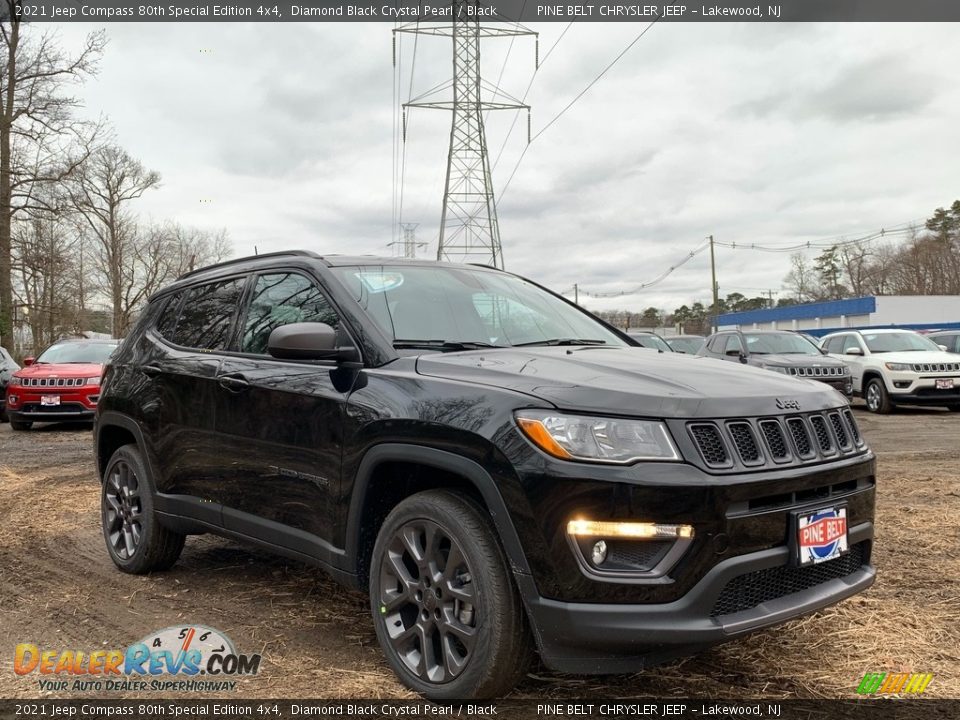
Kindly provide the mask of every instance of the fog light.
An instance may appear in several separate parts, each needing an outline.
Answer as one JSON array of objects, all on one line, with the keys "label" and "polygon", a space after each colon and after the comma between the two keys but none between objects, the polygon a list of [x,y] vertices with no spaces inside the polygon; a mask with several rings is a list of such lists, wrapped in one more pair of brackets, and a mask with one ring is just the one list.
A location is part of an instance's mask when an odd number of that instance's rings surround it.
[{"label": "fog light", "polygon": [[693,526],[682,524],[665,524],[630,522],[575,520],[568,521],[567,531],[570,536],[607,537],[616,537],[640,539],[662,539],[691,538],[695,535]]},{"label": "fog light", "polygon": [[14,406],[18,404],[18,396],[14,395],[9,395],[8,398],[8,404],[12,406]]},{"label": "fog light", "polygon": [[594,564],[599,566],[606,560],[607,554],[607,545],[605,541],[601,540],[594,544],[592,551],[591,558]]}]

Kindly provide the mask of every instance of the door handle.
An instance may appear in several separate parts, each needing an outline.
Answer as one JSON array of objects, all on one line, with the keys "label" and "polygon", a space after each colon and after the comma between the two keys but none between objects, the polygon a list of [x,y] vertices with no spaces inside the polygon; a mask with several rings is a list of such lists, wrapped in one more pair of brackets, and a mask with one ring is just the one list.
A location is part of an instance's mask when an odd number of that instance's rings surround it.
[{"label": "door handle", "polygon": [[250,383],[241,375],[227,375],[218,378],[218,384],[222,387],[232,392],[242,392],[250,387]]},{"label": "door handle", "polygon": [[147,376],[152,378],[157,376],[163,371],[159,367],[152,365],[144,365],[140,367],[141,372]]}]

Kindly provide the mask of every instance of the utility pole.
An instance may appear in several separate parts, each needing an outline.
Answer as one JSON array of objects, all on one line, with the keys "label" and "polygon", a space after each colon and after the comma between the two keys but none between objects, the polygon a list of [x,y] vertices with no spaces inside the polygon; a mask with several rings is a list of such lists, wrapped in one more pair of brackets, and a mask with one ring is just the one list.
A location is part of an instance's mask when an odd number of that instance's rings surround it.
[{"label": "utility pole", "polygon": [[710,247],[711,270],[712,284],[712,327],[714,332],[718,330],[717,319],[718,307],[719,303],[718,292],[718,287],[716,277],[716,269],[714,247],[714,238],[712,234],[708,236]]},{"label": "utility pole", "polygon": [[576,283],[575,282],[574,286],[575,304],[579,305],[579,299],[578,284]]},{"label": "utility pole", "polygon": [[[464,262],[479,262],[503,269],[504,263],[484,125],[484,111],[527,109],[529,142],[529,107],[481,78],[481,38],[532,35],[536,33],[518,24],[505,27],[480,24],[480,0],[452,0],[452,23],[435,25],[418,22],[405,24],[394,30],[394,64],[396,60],[396,32],[447,37],[452,38],[453,80],[404,104],[404,142],[406,138],[406,110],[414,107],[449,110],[452,114],[445,187],[436,260],[452,260]],[[448,90],[452,90],[452,100],[437,99]],[[481,91],[486,91],[490,99],[484,101]]]}]

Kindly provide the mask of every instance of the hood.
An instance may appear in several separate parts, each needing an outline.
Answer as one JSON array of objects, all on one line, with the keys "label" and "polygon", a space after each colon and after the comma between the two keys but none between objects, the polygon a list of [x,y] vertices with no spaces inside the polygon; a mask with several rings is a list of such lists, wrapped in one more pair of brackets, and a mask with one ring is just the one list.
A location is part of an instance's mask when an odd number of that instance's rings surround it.
[{"label": "hood", "polygon": [[658,353],[629,348],[576,346],[520,348],[423,355],[417,359],[417,372],[423,375],[503,388],[538,398],[559,408],[593,413],[668,418],[729,417],[785,414],[776,404],[794,405],[783,401],[797,401],[802,412],[837,407],[847,403],[843,397],[823,383],[797,379],[754,367],[703,357],[672,353]]},{"label": "hood", "polygon": [[892,362],[913,364],[924,363],[955,363],[960,362],[957,354],[940,351],[909,351],[905,352],[894,352],[874,353],[869,357],[885,362]]},{"label": "hood", "polygon": [[843,362],[835,358],[825,355],[810,355],[778,354],[756,355],[750,357],[751,364],[758,365],[763,364],[790,367],[831,367],[844,366]]},{"label": "hood", "polygon": [[94,377],[102,375],[103,365],[98,363],[64,363],[60,364],[54,363],[49,364],[39,363],[19,369],[14,375],[23,378],[45,378],[54,377],[63,378]]}]

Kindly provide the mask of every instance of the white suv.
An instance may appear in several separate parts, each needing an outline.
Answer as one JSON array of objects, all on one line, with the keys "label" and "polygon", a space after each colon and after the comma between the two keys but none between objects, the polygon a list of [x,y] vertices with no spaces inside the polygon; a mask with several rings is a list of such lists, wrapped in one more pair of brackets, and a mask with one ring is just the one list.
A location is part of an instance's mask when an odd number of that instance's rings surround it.
[{"label": "white suv", "polygon": [[823,337],[822,346],[828,354],[844,361],[851,369],[854,393],[863,397],[869,410],[876,413],[889,413],[895,404],[928,405],[944,406],[955,412],[960,411],[960,358],[944,351],[934,342],[912,331],[893,329],[853,330],[833,333]]}]

